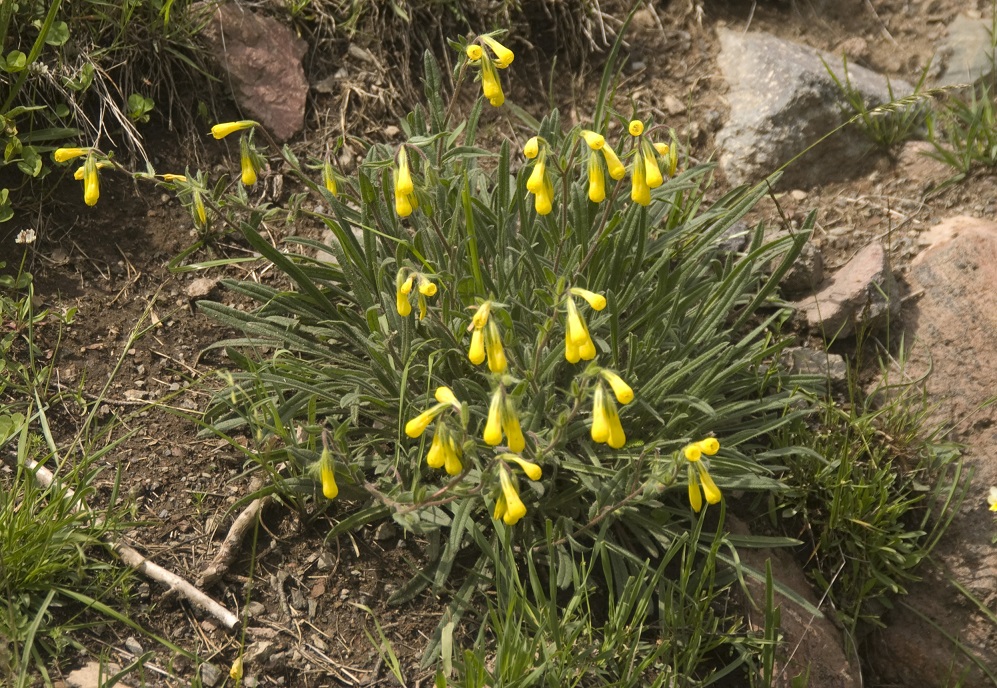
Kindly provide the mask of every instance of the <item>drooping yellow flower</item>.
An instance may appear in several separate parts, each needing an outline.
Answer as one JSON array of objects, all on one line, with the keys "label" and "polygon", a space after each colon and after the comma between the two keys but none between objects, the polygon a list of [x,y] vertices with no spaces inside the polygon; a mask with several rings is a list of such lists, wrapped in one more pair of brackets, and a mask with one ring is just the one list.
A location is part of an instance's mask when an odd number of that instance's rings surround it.
[{"label": "drooping yellow flower", "polygon": [[244,186],[252,186],[256,184],[257,180],[257,164],[249,145],[248,137],[244,136],[240,140],[240,144],[241,154],[240,158],[241,164],[241,180]]},{"label": "drooping yellow flower", "polygon": [[[74,175],[74,180],[79,181],[83,180],[86,169],[85,164],[75,170]],[[109,167],[113,167],[113,163],[103,160],[97,161],[97,167],[98,171],[105,168]]]},{"label": "drooping yellow flower", "polygon": [[650,204],[650,188],[647,183],[646,178],[646,170],[642,158],[638,152],[634,159],[634,166],[632,172],[632,180],[631,199],[642,206],[646,206]]},{"label": "drooping yellow flower", "polygon": [[325,187],[333,196],[337,196],[338,190],[336,179],[330,162],[326,160],[323,165],[323,183]]},{"label": "drooping yellow flower", "polygon": [[493,394],[490,404],[486,424],[483,433],[483,439],[485,443],[491,446],[496,446],[500,444],[502,440],[502,390],[500,386]]},{"label": "drooping yellow flower", "polygon": [[451,405],[458,409],[460,408],[460,403],[451,388],[444,386],[438,386],[434,395],[437,402]]},{"label": "drooping yellow flower", "polygon": [[409,296],[411,290],[414,277],[409,273],[406,277],[407,270],[403,268],[396,273],[396,310],[400,316],[405,317],[411,314],[412,308]]},{"label": "drooping yellow flower", "polygon": [[396,213],[401,217],[408,217],[417,205],[414,187],[405,145],[399,148],[396,158],[396,165],[393,170],[395,205]]},{"label": "drooping yellow flower", "polygon": [[588,303],[590,307],[597,311],[602,311],[607,305],[606,297],[601,294],[596,293],[589,290],[577,287],[574,287],[569,290],[571,294],[581,297]]},{"label": "drooping yellow flower", "polygon": [[532,159],[536,158],[539,152],[539,140],[537,136],[533,136],[528,140],[524,146],[523,151],[524,156],[528,159]]},{"label": "drooping yellow flower", "polygon": [[551,213],[553,200],[553,187],[546,169],[546,160],[547,150],[546,146],[541,146],[531,173],[526,182],[527,191],[535,195],[535,210],[541,216]]},{"label": "drooping yellow flower", "polygon": [[499,495],[496,500],[495,507],[493,513],[493,520],[499,520],[503,518],[505,514],[507,509],[505,499],[503,495]]},{"label": "drooping yellow flower", "polygon": [[719,449],[719,442],[714,438],[707,438],[698,442],[692,443],[683,448],[682,453],[689,462],[687,472],[688,476],[690,504],[695,512],[699,512],[702,507],[702,500],[700,496],[700,483],[708,504],[715,504],[721,501],[722,495],[701,459],[703,454],[714,455]]},{"label": "drooping yellow flower", "polygon": [[420,273],[418,276],[418,290],[420,294],[430,297],[435,295],[437,293],[438,289],[437,285],[424,275]]},{"label": "drooping yellow flower", "polygon": [[644,125],[642,121],[638,120],[631,120],[628,126],[628,130],[631,135],[635,137],[641,136],[644,130]]},{"label": "drooping yellow flower", "polygon": [[87,158],[84,167],[83,183],[84,185],[84,201],[89,206],[94,206],[97,202],[99,198],[99,180],[97,160],[91,153]]},{"label": "drooping yellow flower", "polygon": [[472,318],[471,328],[482,329],[487,323],[490,317],[491,301],[485,301],[477,308]]},{"label": "drooping yellow flower", "polygon": [[537,481],[541,479],[542,475],[542,469],[538,464],[525,460],[520,456],[516,454],[506,453],[498,457],[505,461],[512,461],[519,465],[523,471],[531,481]]},{"label": "drooping yellow flower", "polygon": [[400,196],[396,195],[395,202],[395,209],[399,217],[407,217],[411,215],[415,207],[412,200],[414,196]]},{"label": "drooping yellow flower", "polygon": [[404,432],[411,438],[417,438],[422,435],[428,426],[448,405],[439,403],[406,422]]},{"label": "drooping yellow flower", "polygon": [[335,479],[335,471],[332,453],[328,448],[324,448],[320,457],[320,472],[323,494],[327,499],[332,500],[338,495],[339,489]]},{"label": "drooping yellow flower", "polygon": [[466,47],[465,52],[469,60],[473,62],[476,62],[481,59],[483,51],[482,47],[477,44],[470,44]]},{"label": "drooping yellow flower", "polygon": [[222,139],[231,134],[237,131],[249,129],[257,125],[257,122],[250,120],[237,121],[217,124],[211,127],[211,135],[216,139]]},{"label": "drooping yellow flower", "polygon": [[567,312],[565,334],[565,358],[572,363],[576,363],[580,360],[592,360],[596,354],[596,350],[587,327],[570,295],[567,299]]},{"label": "drooping yellow flower", "polygon": [[483,54],[480,61],[481,67],[481,74],[483,95],[489,102],[492,106],[499,107],[504,103],[504,94],[495,64],[488,56]]},{"label": "drooping yellow flower", "polygon": [[642,154],[645,173],[646,182],[649,188],[653,189],[662,185],[663,179],[654,148],[648,141],[642,141],[640,149]]},{"label": "drooping yellow flower", "polygon": [[609,428],[609,436],[607,442],[608,446],[614,449],[621,449],[626,443],[626,436],[623,429],[615,403],[611,397],[607,395],[604,398],[606,415]]},{"label": "drooping yellow flower", "polygon": [[514,452],[522,452],[525,448],[526,444],[517,413],[510,397],[506,396],[504,402],[504,407],[501,414],[502,420],[502,428],[507,440],[507,446]]},{"label": "drooping yellow flower", "polygon": [[589,154],[588,171],[588,196],[590,200],[595,203],[600,203],[606,198],[605,179],[603,164],[598,153],[594,151]]},{"label": "drooping yellow flower", "polygon": [[592,151],[600,151],[605,145],[605,140],[604,136],[593,131],[584,129],[579,132],[586,144]]},{"label": "drooping yellow flower", "polygon": [[188,181],[187,177],[184,175],[167,173],[161,175],[164,182],[179,182],[184,183]]},{"label": "drooping yellow flower", "polygon": [[486,326],[484,334],[484,340],[488,363],[489,370],[493,373],[500,374],[506,372],[508,365],[498,328],[493,319],[490,319]]},{"label": "drooping yellow flower", "polygon": [[435,469],[438,469],[444,466],[446,459],[444,446],[446,430],[444,425],[438,421],[430,447],[426,455],[426,461],[428,466]]},{"label": "drooping yellow flower", "polygon": [[669,154],[669,145],[662,142],[656,142],[653,144],[657,153],[663,158],[667,158]]},{"label": "drooping yellow flower", "polygon": [[503,69],[509,66],[514,60],[514,52],[500,43],[490,36],[481,36],[481,40],[492,50],[496,57],[495,64],[498,68]]},{"label": "drooping yellow flower", "polygon": [[540,193],[537,193],[535,197],[535,210],[537,214],[543,216],[547,215],[552,211],[553,201],[553,186],[549,178],[545,178],[543,187]]},{"label": "drooping yellow flower", "polygon": [[618,402],[625,405],[631,402],[634,397],[634,393],[631,387],[618,375],[614,372],[603,368],[601,375],[605,378],[612,388]]},{"label": "drooping yellow flower", "polygon": [[468,357],[471,363],[478,366],[486,360],[486,354],[485,350],[483,329],[475,328],[472,332],[472,334]]},{"label": "drooping yellow flower", "polygon": [[91,152],[92,148],[73,147],[69,148],[59,148],[54,151],[53,156],[54,162],[62,163],[82,156],[87,155]]},{"label": "drooping yellow flower", "polygon": [[593,395],[592,423],[590,434],[592,441],[599,443],[607,443],[610,433],[609,422],[605,407],[605,393],[601,384],[597,383]]},{"label": "drooping yellow flower", "polygon": [[527,509],[521,499],[512,479],[511,473],[505,465],[500,463],[499,466],[499,471],[502,493],[505,503],[505,509],[502,519],[505,524],[510,526],[514,525],[527,513]]},{"label": "drooping yellow flower", "polygon": [[610,177],[617,181],[623,179],[626,175],[626,169],[625,167],[613,149],[608,143],[605,143],[601,150],[606,161]]},{"label": "drooping yellow flower", "polygon": [[448,434],[444,447],[444,467],[447,474],[452,476],[460,474],[463,470],[463,466],[460,460],[461,451],[452,434]]}]

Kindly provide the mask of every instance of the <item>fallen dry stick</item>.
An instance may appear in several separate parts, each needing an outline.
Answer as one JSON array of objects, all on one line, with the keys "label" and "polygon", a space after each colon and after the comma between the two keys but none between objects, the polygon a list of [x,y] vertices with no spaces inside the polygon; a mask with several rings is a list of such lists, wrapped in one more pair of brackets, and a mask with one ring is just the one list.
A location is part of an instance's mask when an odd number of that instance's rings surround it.
[{"label": "fallen dry stick", "polygon": [[269,495],[252,501],[236,518],[212,562],[202,571],[198,579],[198,585],[203,587],[211,585],[218,581],[231,567],[236,559],[244,537],[261,512],[272,500]]},{"label": "fallen dry stick", "polygon": [[[116,540],[107,539],[107,543],[123,562],[148,578],[174,590],[196,607],[220,621],[227,630],[234,631],[239,628],[240,622],[238,617],[206,594],[179,576],[161,567],[147,559],[135,549]],[[25,463],[26,467],[33,472],[36,480],[43,487],[50,487],[55,479],[53,473],[29,458]],[[69,497],[73,494],[72,490],[66,490]],[[86,509],[80,505],[77,505],[76,510]]]}]

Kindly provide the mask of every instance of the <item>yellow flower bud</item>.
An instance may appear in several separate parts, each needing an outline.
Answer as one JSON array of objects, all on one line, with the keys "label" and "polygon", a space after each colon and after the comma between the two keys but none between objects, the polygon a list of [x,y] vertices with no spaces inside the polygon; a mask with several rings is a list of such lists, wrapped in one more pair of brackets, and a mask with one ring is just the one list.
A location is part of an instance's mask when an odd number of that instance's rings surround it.
[{"label": "yellow flower bud", "polygon": [[212,136],[216,139],[221,139],[237,131],[244,130],[254,127],[258,123],[250,120],[243,120],[239,121],[222,123],[212,126],[211,131]]},{"label": "yellow flower bud", "polygon": [[435,391],[435,398],[439,403],[448,404],[456,406],[459,406],[459,402],[451,388],[444,386],[439,386]]},{"label": "yellow flower bud", "polygon": [[709,504],[715,504],[720,502],[722,498],[722,494],[703,464],[697,464],[699,472],[699,478],[701,482],[706,499]]},{"label": "yellow flower bud", "polygon": [[472,333],[471,341],[468,356],[469,360],[475,365],[479,365],[485,361],[486,357],[484,342],[484,335],[483,330],[479,328],[475,328]]},{"label": "yellow flower bud", "polygon": [[427,451],[426,458],[427,465],[432,468],[437,469],[444,467],[446,460],[444,437],[445,431],[443,430],[444,426],[438,423],[429,450]]},{"label": "yellow flower bud", "polygon": [[489,320],[485,332],[485,347],[487,355],[489,371],[499,374],[506,372],[508,365],[497,326],[493,320]]},{"label": "yellow flower bud", "polygon": [[249,147],[248,141],[244,136],[241,141],[241,156],[240,160],[241,164],[241,180],[244,186],[252,186],[256,184],[257,180],[257,175],[256,164]]},{"label": "yellow flower bud", "polygon": [[688,485],[688,494],[691,507],[697,514],[702,510],[702,496],[695,470],[690,463],[687,473]]},{"label": "yellow flower bud", "polygon": [[602,295],[583,288],[574,287],[570,289],[570,293],[581,297],[586,300],[590,307],[597,311],[603,310],[607,304],[606,298]]},{"label": "yellow flower bud", "polygon": [[72,147],[74,148],[59,148],[54,151],[53,156],[54,162],[62,163],[89,154],[92,149],[88,148]]},{"label": "yellow flower bud", "polygon": [[177,174],[166,173],[161,176],[164,182],[179,182],[184,183],[188,181],[186,176]]},{"label": "yellow flower bud", "polygon": [[419,313],[418,318],[420,321],[424,320],[427,314],[428,310],[427,303],[425,297],[420,293],[417,298],[418,305],[419,309]]},{"label": "yellow flower bud", "polygon": [[646,182],[645,171],[645,167],[639,153],[635,158],[634,168],[632,172],[632,182],[631,199],[642,206],[646,206],[650,204],[650,189]]},{"label": "yellow flower bud", "polygon": [[96,204],[99,198],[99,179],[97,162],[93,155],[89,155],[85,163],[83,179],[84,187],[84,201],[88,206],[92,206]]},{"label": "yellow flower bud", "polygon": [[616,373],[609,370],[604,369],[600,372],[610,385],[615,395],[618,402],[625,405],[631,402],[634,397],[634,393],[631,387]]},{"label": "yellow flower bud", "polygon": [[694,443],[684,447],[683,452],[685,458],[691,462],[696,462],[701,459],[702,451],[698,444]]},{"label": "yellow flower bud", "polygon": [[323,494],[326,498],[332,500],[338,495],[339,489],[335,479],[334,463],[331,452],[328,448],[324,448],[320,458],[320,471]]},{"label": "yellow flower bud", "polygon": [[714,437],[710,437],[696,443],[703,453],[709,456],[713,456],[719,451],[720,445],[719,441]]},{"label": "yellow flower bud", "polygon": [[589,148],[593,151],[601,150],[605,145],[605,137],[593,131],[582,129],[580,133]]},{"label": "yellow flower bud", "polygon": [[614,402],[611,397],[606,397],[605,402],[606,414],[609,427],[609,437],[607,443],[612,449],[621,449],[626,443],[626,437]]},{"label": "yellow flower bud", "polygon": [[197,221],[202,228],[207,226],[208,220],[204,203],[202,198],[199,192],[195,190],[193,196],[193,202],[195,217]]},{"label": "yellow flower bud", "polygon": [[403,218],[411,215],[414,209],[412,200],[413,196],[400,196],[396,195],[395,202],[395,209],[398,216]]},{"label": "yellow flower bud", "polygon": [[533,136],[528,140],[524,146],[523,151],[524,156],[529,159],[536,158],[539,152],[539,140],[537,136]]},{"label": "yellow flower bud", "polygon": [[472,327],[476,329],[482,329],[488,321],[490,313],[491,301],[484,301],[477,309],[472,317]]},{"label": "yellow flower bud", "polygon": [[402,145],[397,154],[397,166],[395,169],[395,182],[394,186],[396,195],[409,196],[414,192],[414,185],[412,180],[408,162],[406,148]]},{"label": "yellow flower bud", "polygon": [[481,59],[483,51],[482,46],[475,44],[471,44],[466,47],[465,52],[469,60],[476,62]]},{"label": "yellow flower bud", "polygon": [[418,289],[420,294],[430,297],[435,295],[438,289],[436,284],[423,276],[420,275]]},{"label": "yellow flower bud", "polygon": [[608,143],[603,146],[601,150],[606,161],[610,177],[617,181],[623,179],[626,175],[626,169],[610,145]]},{"label": "yellow flower bud", "polygon": [[532,171],[526,182],[526,188],[530,193],[538,194],[543,190],[546,174],[545,160],[546,154],[546,149],[538,156]]},{"label": "yellow flower bud", "polygon": [[593,441],[599,443],[606,443],[610,435],[609,420],[606,412],[604,391],[602,385],[597,383],[593,397],[592,424],[590,434]]},{"label": "yellow flower bud", "polygon": [[543,188],[535,196],[535,210],[539,216],[546,216],[552,211],[553,193],[553,188],[551,182],[545,178]]},{"label": "yellow flower bud", "polygon": [[525,440],[517,414],[510,398],[506,397],[504,409],[502,413],[502,424],[504,433],[507,439],[507,446],[514,452],[522,452],[525,448]]},{"label": "yellow flower bud", "polygon": [[464,469],[460,460],[460,455],[456,444],[452,436],[448,436],[444,448],[444,467],[447,474],[452,476],[460,474]]},{"label": "yellow flower bud", "polygon": [[504,103],[504,95],[499,77],[494,64],[491,60],[484,56],[481,62],[482,68],[482,87],[484,97],[489,100],[490,104],[497,107]]},{"label": "yellow flower bud", "polygon": [[660,156],[664,157],[668,157],[669,153],[669,146],[662,142],[657,142],[653,144],[656,151]]},{"label": "yellow flower bud", "polygon": [[445,406],[441,404],[439,404],[421,413],[417,416],[407,422],[404,429],[406,434],[411,438],[417,438],[422,435],[425,430],[428,426],[436,417]]},{"label": "yellow flower bud", "polygon": [[645,142],[641,147],[646,182],[649,188],[653,189],[662,185],[663,179],[653,147]]},{"label": "yellow flower bud", "polygon": [[595,203],[601,203],[606,197],[605,180],[605,176],[601,161],[597,153],[593,152],[589,155],[588,170],[588,196],[590,200]]},{"label": "yellow flower bud", "polygon": [[506,461],[511,461],[517,463],[530,480],[537,481],[541,479],[542,475],[542,470],[540,466],[535,463],[527,461],[515,454],[504,454],[499,457]]},{"label": "yellow flower bud", "polygon": [[644,125],[642,121],[638,120],[632,120],[629,122],[628,129],[629,133],[633,136],[636,137],[640,136],[644,130]]}]

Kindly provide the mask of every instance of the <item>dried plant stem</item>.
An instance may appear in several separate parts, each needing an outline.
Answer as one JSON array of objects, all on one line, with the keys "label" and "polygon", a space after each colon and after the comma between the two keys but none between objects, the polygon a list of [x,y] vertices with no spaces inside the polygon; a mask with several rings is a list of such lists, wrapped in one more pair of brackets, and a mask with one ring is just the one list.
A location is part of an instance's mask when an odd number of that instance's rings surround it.
[{"label": "dried plant stem", "polygon": [[[228,631],[237,631],[241,623],[238,617],[198,588],[179,576],[150,561],[135,549],[109,536],[105,541],[124,563],[142,575],[175,591],[196,607],[221,622]],[[56,479],[51,471],[32,460],[26,459],[24,463],[25,467],[32,472],[39,485],[46,488],[52,486]],[[78,503],[73,509],[78,512],[90,512],[84,505]],[[74,492],[68,488],[65,493],[71,498]]]},{"label": "dried plant stem", "polygon": [[239,515],[235,520],[211,563],[202,570],[197,582],[199,586],[209,586],[221,579],[229,570],[235,561],[245,535],[254,524],[262,511],[272,500],[272,496],[266,496],[252,501]]}]

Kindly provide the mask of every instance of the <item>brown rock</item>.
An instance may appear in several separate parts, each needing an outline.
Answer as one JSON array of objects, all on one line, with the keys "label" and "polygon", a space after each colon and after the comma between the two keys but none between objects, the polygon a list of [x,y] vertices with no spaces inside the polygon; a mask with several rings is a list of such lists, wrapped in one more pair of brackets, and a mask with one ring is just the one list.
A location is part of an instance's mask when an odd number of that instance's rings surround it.
[{"label": "brown rock", "polygon": [[201,34],[219,65],[227,72],[237,102],[252,118],[261,122],[277,140],[285,141],[303,130],[306,98],[308,87],[301,61],[307,46],[303,40],[295,36],[288,27],[271,18],[259,16],[235,3],[219,4]]},{"label": "brown rock", "polygon": [[[904,606],[898,606],[886,618],[887,628],[877,634],[871,661],[885,684],[938,686],[958,684],[964,688],[980,688],[993,685],[954,643],[953,639],[993,671],[997,671],[997,641],[992,622],[980,613],[977,603],[992,610],[997,602],[997,548],[990,542],[997,524],[985,501],[991,486],[997,484],[997,407],[985,403],[994,396],[997,377],[997,357],[993,356],[997,334],[997,223],[958,216],[935,227],[928,234],[935,242],[914,260],[908,277],[913,292],[921,294],[906,315],[906,341],[917,341],[907,356],[905,379],[916,379],[930,370],[925,391],[937,409],[931,422],[949,424],[960,433],[951,437],[965,445],[963,476],[969,475],[966,497],[947,532],[931,554],[933,563],[922,582],[909,586]],[[973,596],[975,602],[954,587],[953,579]]]},{"label": "brown rock", "polygon": [[[780,611],[780,627],[781,643],[777,653],[773,688],[790,688],[795,677],[809,675],[808,688],[861,688],[860,671],[849,660],[844,651],[842,634],[828,618],[817,617],[776,591],[775,602]],[[819,603],[802,569],[786,549],[759,549],[742,547],[737,550],[742,563],[763,574],[766,569],[766,560],[771,560],[774,581],[788,588],[817,608]],[[757,580],[748,578],[748,590],[751,600],[745,600],[743,612],[753,630],[760,633],[764,629],[765,585]],[[729,518],[728,525],[733,534],[750,535],[747,525],[734,518]]]},{"label": "brown rock", "polygon": [[832,277],[826,281],[818,292],[797,302],[795,306],[803,312],[810,326],[821,330],[826,339],[832,339],[851,335],[858,324],[875,327],[888,315],[897,313],[900,301],[896,284],[888,264],[886,252],[879,243],[873,243],[862,249]]}]

